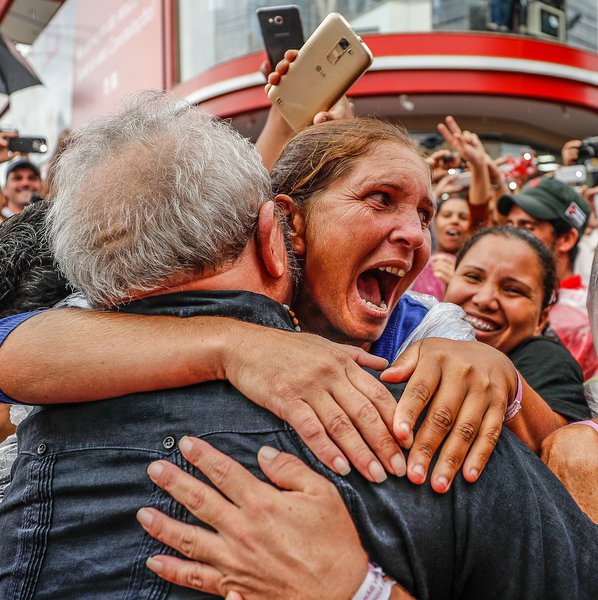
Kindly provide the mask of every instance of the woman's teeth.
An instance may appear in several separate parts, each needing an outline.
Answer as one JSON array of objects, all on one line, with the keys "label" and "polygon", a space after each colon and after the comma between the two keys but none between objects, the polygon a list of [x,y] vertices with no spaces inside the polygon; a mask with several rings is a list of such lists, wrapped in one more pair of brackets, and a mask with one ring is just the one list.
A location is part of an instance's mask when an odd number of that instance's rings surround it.
[{"label": "woman's teeth", "polygon": [[378,267],[378,270],[383,271],[390,273],[399,277],[404,277],[406,272],[402,269],[397,268],[397,267],[388,266],[384,267],[385,266],[381,267]]},{"label": "woman's teeth", "polygon": [[501,328],[496,325],[469,315],[465,315],[465,320],[469,323],[476,329],[488,332],[492,332]]}]

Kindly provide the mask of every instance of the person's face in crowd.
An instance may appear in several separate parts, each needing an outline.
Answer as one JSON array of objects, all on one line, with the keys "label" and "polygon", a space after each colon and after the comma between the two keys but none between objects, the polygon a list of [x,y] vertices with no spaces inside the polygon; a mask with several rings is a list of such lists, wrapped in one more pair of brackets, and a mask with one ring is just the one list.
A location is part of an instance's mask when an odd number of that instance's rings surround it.
[{"label": "person's face in crowd", "polygon": [[428,226],[434,213],[429,170],[423,159],[415,151],[387,141],[368,154],[355,160],[351,170],[316,195],[308,208],[303,232],[295,238],[295,249],[303,258],[303,286],[299,293],[297,308],[308,329],[336,341],[359,344],[375,341],[382,333],[394,306],[426,264],[430,253],[431,240]]},{"label": "person's face in crowd", "polygon": [[550,222],[536,219],[527,213],[518,205],[514,204],[507,217],[507,225],[526,230],[544,243],[547,247],[552,248],[554,244],[556,237],[553,225]]},{"label": "person's face in crowd", "polygon": [[479,240],[464,256],[446,290],[445,301],[460,305],[466,313],[466,319],[474,328],[477,339],[505,353],[509,352],[530,336],[539,335],[547,321],[547,309],[542,309],[543,289],[541,265],[534,251],[523,241],[496,235],[487,235]]},{"label": "person's face in crowd", "polygon": [[42,188],[42,184],[41,180],[35,172],[27,168],[16,169],[9,174],[3,191],[10,207],[17,210],[21,210],[29,204],[33,194],[39,194]]},{"label": "person's face in crowd", "polygon": [[435,229],[437,234],[438,250],[452,254],[456,254],[467,239],[470,229],[470,211],[468,203],[465,199],[455,198],[443,202],[435,218]]}]

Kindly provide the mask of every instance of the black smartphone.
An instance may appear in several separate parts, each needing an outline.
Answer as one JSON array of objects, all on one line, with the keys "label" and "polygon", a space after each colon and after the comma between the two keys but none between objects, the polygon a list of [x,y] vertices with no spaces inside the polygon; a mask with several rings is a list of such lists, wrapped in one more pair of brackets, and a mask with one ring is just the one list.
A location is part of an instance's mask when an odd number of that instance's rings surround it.
[{"label": "black smartphone", "polygon": [[257,9],[256,13],[258,18],[265,47],[270,62],[271,70],[275,68],[277,63],[284,58],[284,53],[289,49],[299,49],[303,46],[304,40],[303,32],[299,9],[296,5],[285,5]]},{"label": "black smartphone", "polygon": [[8,145],[9,150],[13,152],[30,153],[44,153],[48,150],[46,139],[41,137],[17,137],[9,140]]}]

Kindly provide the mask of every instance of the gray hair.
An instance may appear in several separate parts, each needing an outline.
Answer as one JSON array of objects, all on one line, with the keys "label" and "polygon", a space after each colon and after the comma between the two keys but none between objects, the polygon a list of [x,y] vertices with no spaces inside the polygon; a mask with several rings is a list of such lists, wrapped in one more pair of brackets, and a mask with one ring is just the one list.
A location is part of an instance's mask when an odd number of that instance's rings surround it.
[{"label": "gray hair", "polygon": [[69,145],[58,161],[54,181],[56,192],[48,217],[49,239],[58,265],[72,284],[83,292],[93,307],[104,307],[128,301],[134,293],[151,292],[187,273],[215,270],[238,258],[254,231],[260,207],[272,197],[270,178],[252,144],[226,124],[189,105],[186,101],[153,91],[141,93],[130,98],[119,112],[93,121],[73,134]]}]

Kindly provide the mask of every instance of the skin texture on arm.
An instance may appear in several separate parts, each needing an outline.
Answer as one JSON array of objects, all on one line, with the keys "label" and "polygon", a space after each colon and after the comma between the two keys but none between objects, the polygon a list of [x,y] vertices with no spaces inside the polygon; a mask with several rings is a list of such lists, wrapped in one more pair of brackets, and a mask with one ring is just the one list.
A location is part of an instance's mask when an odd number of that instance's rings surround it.
[{"label": "skin texture on arm", "polygon": [[[260,481],[234,460],[197,438],[186,437],[181,440],[180,449],[186,459],[204,473],[217,489],[208,486],[167,461],[155,461],[147,469],[153,481],[189,510],[199,520],[212,526],[215,531],[177,521],[152,508],[142,508],[138,514],[138,520],[150,535],[185,555],[189,560],[163,555],[151,557],[147,566],[161,577],[179,585],[232,598],[272,600],[282,597],[297,600],[350,600],[360,586],[367,572],[367,558],[347,510],[336,488],[326,479],[312,471],[296,457],[267,447],[262,448],[258,456],[259,465],[268,478],[281,489]],[[399,585],[391,598],[412,598]]]}]

